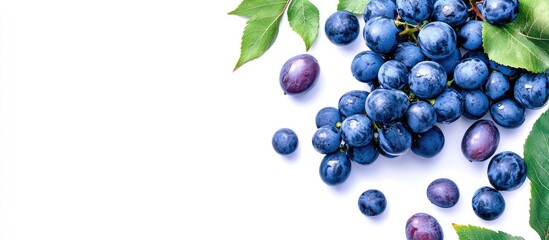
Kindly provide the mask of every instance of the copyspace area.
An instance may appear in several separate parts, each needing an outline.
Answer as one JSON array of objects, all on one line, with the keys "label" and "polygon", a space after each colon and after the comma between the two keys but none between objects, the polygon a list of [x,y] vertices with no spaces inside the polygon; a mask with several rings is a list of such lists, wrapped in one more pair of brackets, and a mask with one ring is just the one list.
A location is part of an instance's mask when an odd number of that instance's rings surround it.
[{"label": "copyspace area", "polygon": [[[3,1],[0,5],[1,16],[0,49],[0,240],[71,239],[336,239],[404,239],[404,226],[408,217],[417,212],[426,212],[436,217],[442,226],[446,239],[457,239],[451,223],[472,224],[521,236],[527,239],[537,239],[537,235],[528,225],[530,189],[528,179],[519,190],[503,193],[507,204],[504,214],[495,221],[483,221],[474,215],[470,199],[477,188],[490,185],[485,173],[488,162],[470,163],[461,155],[460,144],[464,132],[474,121],[463,118],[449,125],[440,125],[446,136],[445,149],[434,159],[421,159],[411,153],[392,159],[381,157],[369,166],[355,165],[347,182],[337,187],[326,186],[320,179],[318,169],[322,156],[310,144],[315,129],[314,116],[324,106],[336,106],[340,96],[349,90],[369,88],[352,77],[350,70],[351,59],[366,47],[361,36],[351,46],[339,47],[331,44],[323,33],[324,20],[336,9],[337,1],[311,1],[319,8],[321,23],[318,39],[308,52],[317,58],[321,67],[320,79],[312,90],[301,96],[283,95],[278,82],[279,69],[288,58],[305,52],[305,46],[283,16],[277,40],[265,55],[232,72],[240,51],[240,39],[247,20],[227,13],[237,7],[240,1],[193,2],[169,0],[147,1],[112,0],[82,1],[55,0],[49,1],[23,1]],[[440,177],[452,178],[460,188],[462,198],[454,208],[439,209],[427,200],[425,190],[430,181]],[[500,129],[501,139],[497,152],[509,150],[522,154],[523,145],[531,126],[546,108],[528,112],[526,121],[520,129]],[[358,211],[357,200],[362,192],[373,187],[385,193],[388,203],[386,211],[378,217],[367,218]],[[276,154],[271,145],[272,134],[281,127],[293,128],[301,141],[297,151],[287,158]]]}]

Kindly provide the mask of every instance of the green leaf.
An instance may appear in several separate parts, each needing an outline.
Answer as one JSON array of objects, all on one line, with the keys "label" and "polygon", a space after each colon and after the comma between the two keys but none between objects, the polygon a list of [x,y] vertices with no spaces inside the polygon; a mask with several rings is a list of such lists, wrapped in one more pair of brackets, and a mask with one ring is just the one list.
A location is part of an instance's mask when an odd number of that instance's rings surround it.
[{"label": "green leaf", "polygon": [[281,19],[285,10],[288,5],[290,0],[243,0],[237,8],[229,13],[230,14],[241,16],[249,18],[242,36],[240,56],[234,69],[235,71],[244,64],[261,56],[272,46],[277,36]]},{"label": "green leaf", "polygon": [[294,31],[300,35],[304,42],[306,46],[306,51],[308,51],[316,39],[318,35],[319,21],[319,12],[318,8],[307,0],[292,0],[288,8],[288,18],[290,25]]},{"label": "green leaf", "polygon": [[337,6],[337,10],[345,10],[353,13],[359,15],[364,13],[366,5],[371,1],[369,0],[339,0],[339,2]]},{"label": "green leaf", "polygon": [[501,26],[493,26],[484,20],[482,34],[484,48],[490,59],[503,65],[526,69],[535,73],[540,73],[549,69],[549,14],[546,13],[549,8],[549,1],[545,0],[519,0],[520,10],[518,17],[511,23]]},{"label": "green leaf", "polygon": [[524,147],[524,158],[527,168],[527,175],[531,183],[530,216],[530,226],[540,235],[541,239],[549,240],[549,111],[545,111],[534,124],[532,129],[527,138]]},{"label": "green leaf", "polygon": [[495,231],[471,225],[466,225],[452,224],[458,235],[460,240],[492,240],[496,239],[499,240],[524,240],[524,238],[510,235],[510,234],[500,231]]}]

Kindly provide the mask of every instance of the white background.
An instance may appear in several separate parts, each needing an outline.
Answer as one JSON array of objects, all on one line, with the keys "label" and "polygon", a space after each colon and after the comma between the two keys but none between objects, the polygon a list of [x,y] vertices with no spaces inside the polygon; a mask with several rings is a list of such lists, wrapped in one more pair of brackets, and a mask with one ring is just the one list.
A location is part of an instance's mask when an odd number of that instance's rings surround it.
[{"label": "white background", "polygon": [[[246,20],[226,13],[237,7],[240,1],[112,0],[77,1],[71,0],[31,1],[33,0],[2,1],[1,7],[1,94],[0,238],[5,240],[32,239],[273,239],[403,239],[406,219],[416,212],[426,212],[436,217],[442,226],[446,239],[457,239],[451,223],[472,224],[504,231],[530,239],[539,239],[528,223],[529,181],[516,191],[503,193],[507,204],[504,214],[495,221],[483,221],[474,215],[470,203],[474,190],[489,184],[486,175],[487,162],[470,164],[460,153],[461,136],[472,121],[463,118],[449,125],[439,125],[446,134],[446,145],[441,154],[432,159],[420,159],[410,153],[395,159],[380,158],[369,166],[355,165],[347,182],[337,187],[326,186],[319,178],[318,167],[323,156],[312,149],[311,138],[315,130],[314,117],[319,108],[336,105],[340,95],[352,89],[368,89],[350,74],[350,62],[357,53],[367,49],[361,36],[351,46],[339,47],[331,44],[324,35],[324,20],[336,9],[337,1],[311,1],[319,8],[321,23],[318,39],[309,51],[321,64],[320,79],[312,91],[298,97],[284,96],[278,82],[279,69],[288,58],[306,51],[298,35],[290,29],[286,16],[282,19],[278,39],[265,55],[232,72],[239,54],[241,36]],[[460,186],[461,198],[455,207],[443,210],[431,204],[424,195],[427,185],[437,177],[451,178]],[[498,151],[513,150],[521,155],[524,141],[534,121],[544,110],[528,111],[523,128],[512,130],[501,129],[501,140]],[[368,218],[361,214],[357,206],[358,195],[370,188],[381,189],[388,199],[387,209],[381,216]],[[271,135],[280,127],[294,128],[300,139],[299,151],[288,157],[277,155],[271,147]]]}]

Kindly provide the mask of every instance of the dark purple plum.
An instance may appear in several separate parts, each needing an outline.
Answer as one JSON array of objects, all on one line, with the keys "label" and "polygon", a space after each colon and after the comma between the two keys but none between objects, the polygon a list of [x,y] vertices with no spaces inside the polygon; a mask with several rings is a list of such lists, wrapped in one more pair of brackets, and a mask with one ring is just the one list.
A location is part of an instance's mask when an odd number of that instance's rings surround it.
[{"label": "dark purple plum", "polygon": [[488,177],[490,184],[496,189],[500,191],[510,191],[518,189],[524,182],[526,178],[526,170],[527,172],[526,164],[522,157],[515,153],[510,151],[505,151],[497,154],[491,159],[487,169]]},{"label": "dark purple plum", "polygon": [[426,192],[428,200],[435,205],[442,208],[449,208],[454,206],[458,202],[460,195],[458,186],[455,182],[449,179],[445,178],[440,178],[431,182],[428,186]]},{"label": "dark purple plum", "polygon": [[325,155],[321,162],[319,169],[319,173],[321,178],[323,182],[330,186],[337,185],[341,184],[346,181],[350,174],[352,165],[350,160],[348,159],[346,154],[337,150],[336,152]]},{"label": "dark purple plum", "polygon": [[359,209],[364,215],[369,216],[376,216],[380,214],[385,210],[387,203],[385,195],[380,191],[376,189],[371,189],[363,192],[360,196],[358,200],[358,205]]},{"label": "dark purple plum", "polygon": [[278,130],[277,130],[273,136],[272,139],[272,145],[275,151],[280,154],[283,155],[287,155],[292,153],[297,149],[298,145],[298,138],[296,133],[292,130],[288,128],[282,128]]},{"label": "dark purple plum", "polygon": [[441,227],[438,221],[432,216],[426,213],[416,213],[409,218],[406,223],[405,230],[406,240],[443,240],[443,232]]},{"label": "dark purple plum", "polygon": [[495,152],[499,144],[500,134],[498,129],[495,124],[491,120],[481,119],[473,123],[466,131],[462,139],[461,146],[462,152],[466,159],[472,162],[481,162],[486,160],[492,156]]},{"label": "dark purple plum", "polygon": [[307,91],[311,89],[315,84],[319,76],[320,71],[320,67],[318,62],[314,56],[307,54],[301,54],[288,59],[282,67],[280,73],[279,80],[281,87],[285,94],[292,95],[299,94]]},{"label": "dark purple plum", "polygon": [[500,192],[493,188],[485,186],[478,189],[474,194],[472,200],[472,205],[474,213],[479,217],[484,220],[490,221],[499,218],[503,214],[505,207],[505,202],[503,197]]}]

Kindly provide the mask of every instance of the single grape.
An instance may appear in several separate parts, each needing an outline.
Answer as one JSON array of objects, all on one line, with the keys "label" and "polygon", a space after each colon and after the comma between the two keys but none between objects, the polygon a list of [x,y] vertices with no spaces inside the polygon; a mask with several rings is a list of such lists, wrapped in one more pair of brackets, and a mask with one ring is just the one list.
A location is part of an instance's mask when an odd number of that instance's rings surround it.
[{"label": "single grape", "polygon": [[547,104],[549,97],[549,79],[546,74],[542,73],[537,74],[527,73],[523,73],[514,84],[514,97],[517,102],[527,109],[537,109],[541,108]]},{"label": "single grape", "polygon": [[345,153],[338,151],[328,154],[322,159],[319,169],[320,176],[323,182],[327,184],[332,186],[341,184],[346,181],[350,174],[352,165],[350,160],[347,157]]},{"label": "single grape", "polygon": [[337,123],[341,123],[342,121],[342,117],[338,109],[334,107],[324,107],[318,111],[315,117],[315,121],[317,128],[319,128],[325,125],[333,126],[337,126]]},{"label": "single grape", "polygon": [[462,139],[461,146],[462,152],[466,159],[472,162],[481,162],[486,160],[492,156],[495,152],[499,144],[500,135],[499,131],[494,122],[485,119],[481,119],[474,122],[466,131]]},{"label": "single grape", "polygon": [[409,105],[409,100],[407,95],[403,92],[399,90],[385,89],[380,88],[374,90],[370,93],[366,99],[365,108],[367,114],[374,122],[388,123],[392,121],[400,118],[404,116]]},{"label": "single grape", "polygon": [[444,22],[448,24],[452,27],[458,27],[464,24],[468,19],[467,17],[468,9],[464,2],[461,0],[435,0],[434,4],[432,16],[435,21],[439,21]]},{"label": "single grape", "polygon": [[423,21],[428,19],[431,15],[433,11],[433,0],[396,0],[396,4],[397,10],[398,15],[405,21],[412,24],[421,24]]},{"label": "single grape", "polygon": [[482,4],[482,8],[483,8],[481,12],[484,17],[490,24],[499,26],[507,24],[512,22],[517,17],[519,13],[520,7],[518,0],[485,0]]},{"label": "single grape", "polygon": [[442,208],[449,208],[454,206],[458,201],[460,196],[459,189],[455,182],[449,179],[445,178],[438,178],[430,183],[427,188],[426,194],[429,201],[435,205]]},{"label": "single grape", "polygon": [[456,34],[454,30],[451,26],[446,23],[438,21],[427,23],[419,32],[418,37],[418,42],[420,47],[422,51],[425,55],[433,60],[438,60],[443,59],[449,56],[453,51],[457,49],[457,40]]},{"label": "single grape", "polygon": [[454,72],[455,69],[457,65],[461,60],[461,53],[459,49],[456,49],[446,58],[439,60],[432,60],[438,63],[443,67],[446,72],[447,76],[453,76]]},{"label": "single grape", "polygon": [[358,200],[358,206],[361,213],[367,216],[376,216],[382,213],[386,209],[387,201],[385,195],[380,191],[376,189],[371,189],[363,192],[360,196]]},{"label": "single grape", "polygon": [[394,51],[398,44],[398,37],[399,31],[396,26],[393,20],[388,18],[382,17],[374,17],[367,21],[364,26],[363,31],[363,36],[366,42],[367,47],[371,50],[377,53],[382,54],[388,54]]},{"label": "single grape", "polygon": [[460,93],[456,90],[452,88],[446,88],[441,94],[436,97],[435,102],[433,106],[435,110],[437,117],[437,123],[449,124],[455,121],[461,117],[463,110],[463,102],[464,104],[463,98]]},{"label": "single grape", "polygon": [[324,125],[316,130],[313,136],[312,140],[312,144],[315,150],[320,153],[325,154],[332,153],[338,150],[340,146],[341,142],[341,133],[339,129],[334,126]]},{"label": "single grape", "polygon": [[333,44],[338,45],[347,45],[354,41],[358,37],[360,29],[359,21],[355,15],[350,12],[342,10],[340,10],[333,13],[326,19],[325,26],[325,32],[327,37]]},{"label": "single grape", "polygon": [[507,128],[517,128],[523,124],[525,120],[525,109],[519,104],[514,100],[509,98],[505,98],[501,100],[492,104],[490,108],[490,114],[493,120],[500,126]]},{"label": "single grape", "polygon": [[488,66],[493,70],[499,71],[500,72],[506,76],[511,77],[513,77],[517,75],[521,72],[519,68],[516,68],[508,66],[503,65],[496,62],[492,60],[490,60]]},{"label": "single grape", "polygon": [[406,223],[405,231],[406,239],[409,240],[443,240],[443,232],[441,227],[438,221],[432,216],[426,213],[416,213],[409,218]]},{"label": "single grape", "polygon": [[281,69],[279,78],[281,87],[285,94],[293,95],[302,93],[307,91],[311,89],[317,81],[319,75],[320,69],[319,63],[312,55],[306,54],[301,54],[288,59],[284,64]]},{"label": "single grape", "polygon": [[456,85],[464,89],[477,89],[485,84],[489,74],[489,68],[480,59],[476,58],[469,58],[461,60],[455,68],[454,73],[454,78]]},{"label": "single grape", "polygon": [[500,191],[510,191],[518,189],[524,182],[526,178],[526,172],[527,170],[525,161],[517,154],[513,152],[509,151],[505,151],[497,154],[491,159],[487,169],[488,177],[490,184],[496,189]]},{"label": "single grape", "polygon": [[447,77],[445,69],[439,64],[435,62],[431,61],[423,61],[416,64],[410,71],[408,78],[408,84],[410,89],[414,94],[420,98],[432,98],[438,96],[446,87]]},{"label": "single grape", "polygon": [[339,111],[343,118],[356,114],[361,114],[365,112],[365,103],[366,99],[370,92],[363,90],[352,90],[343,94],[340,98],[338,102],[338,107]]},{"label": "single grape", "polygon": [[444,135],[442,131],[438,126],[435,125],[425,132],[421,133],[417,133],[412,136],[412,144],[411,149],[414,154],[420,157],[427,158],[431,158],[435,156],[440,153],[444,146],[445,140]]},{"label": "single grape", "polygon": [[292,153],[297,149],[298,145],[298,137],[296,133],[292,130],[288,128],[281,128],[275,132],[272,138],[272,145],[275,151],[280,154],[283,155],[288,155]]},{"label": "single grape", "polygon": [[411,134],[401,122],[392,122],[382,126],[378,133],[379,146],[384,152],[394,156],[399,156],[404,154],[411,148],[412,142],[412,138]]},{"label": "single grape", "polygon": [[497,71],[492,71],[490,74],[484,87],[484,91],[488,98],[493,101],[499,100],[503,98],[510,93],[511,85],[508,77]]},{"label": "single grape", "polygon": [[460,29],[457,34],[458,43],[465,49],[471,51],[481,49],[483,41],[482,40],[482,21],[472,19],[466,22]]},{"label": "single grape", "polygon": [[352,74],[358,81],[368,83],[375,82],[377,79],[378,72],[381,66],[384,62],[383,57],[379,54],[370,50],[366,50],[359,53],[353,58],[351,65],[351,70]]},{"label": "single grape", "polygon": [[414,133],[419,133],[424,132],[428,130],[435,125],[436,121],[436,114],[435,110],[433,106],[427,102],[419,100],[421,101],[412,102],[406,112],[405,118],[408,128]]},{"label": "single grape", "polygon": [[358,147],[367,145],[372,139],[374,134],[374,130],[371,119],[366,116],[362,114],[354,114],[344,119],[341,125],[340,129],[342,134],[341,135],[342,138],[349,146]]},{"label": "single grape", "polygon": [[490,103],[488,98],[484,92],[480,89],[476,89],[474,90],[462,90],[461,93],[464,102],[464,106],[462,115],[469,119],[478,119],[484,116],[488,112],[490,107]]},{"label": "single grape", "polygon": [[475,50],[466,52],[463,56],[462,59],[463,60],[470,58],[477,58],[481,60],[484,63],[491,68],[490,61],[486,53],[481,49],[479,50]]},{"label": "single grape", "polygon": [[390,60],[382,64],[378,72],[378,80],[380,84],[383,88],[390,89],[401,89],[407,84],[408,71],[407,67],[402,63],[398,61],[394,60]]},{"label": "single grape", "polygon": [[390,19],[394,19],[396,15],[396,5],[393,1],[389,0],[372,0],[366,4],[366,7],[363,15],[364,21],[365,22],[366,22],[372,18],[380,16],[385,17]]},{"label": "single grape", "polygon": [[411,42],[409,42],[399,43],[393,55],[393,59],[401,62],[409,69],[410,69],[418,63],[425,60],[425,56],[417,45]]},{"label": "single grape", "polygon": [[472,200],[472,205],[474,213],[479,217],[484,220],[490,221],[499,218],[503,214],[505,207],[505,202],[503,197],[500,192],[490,187],[485,186],[478,189],[474,194]]},{"label": "single grape", "polygon": [[348,146],[348,148],[346,152],[348,158],[352,161],[362,165],[365,165],[373,163],[377,159],[379,155],[379,151],[377,146],[375,142],[374,141],[370,141],[370,143],[365,146],[357,147]]}]

